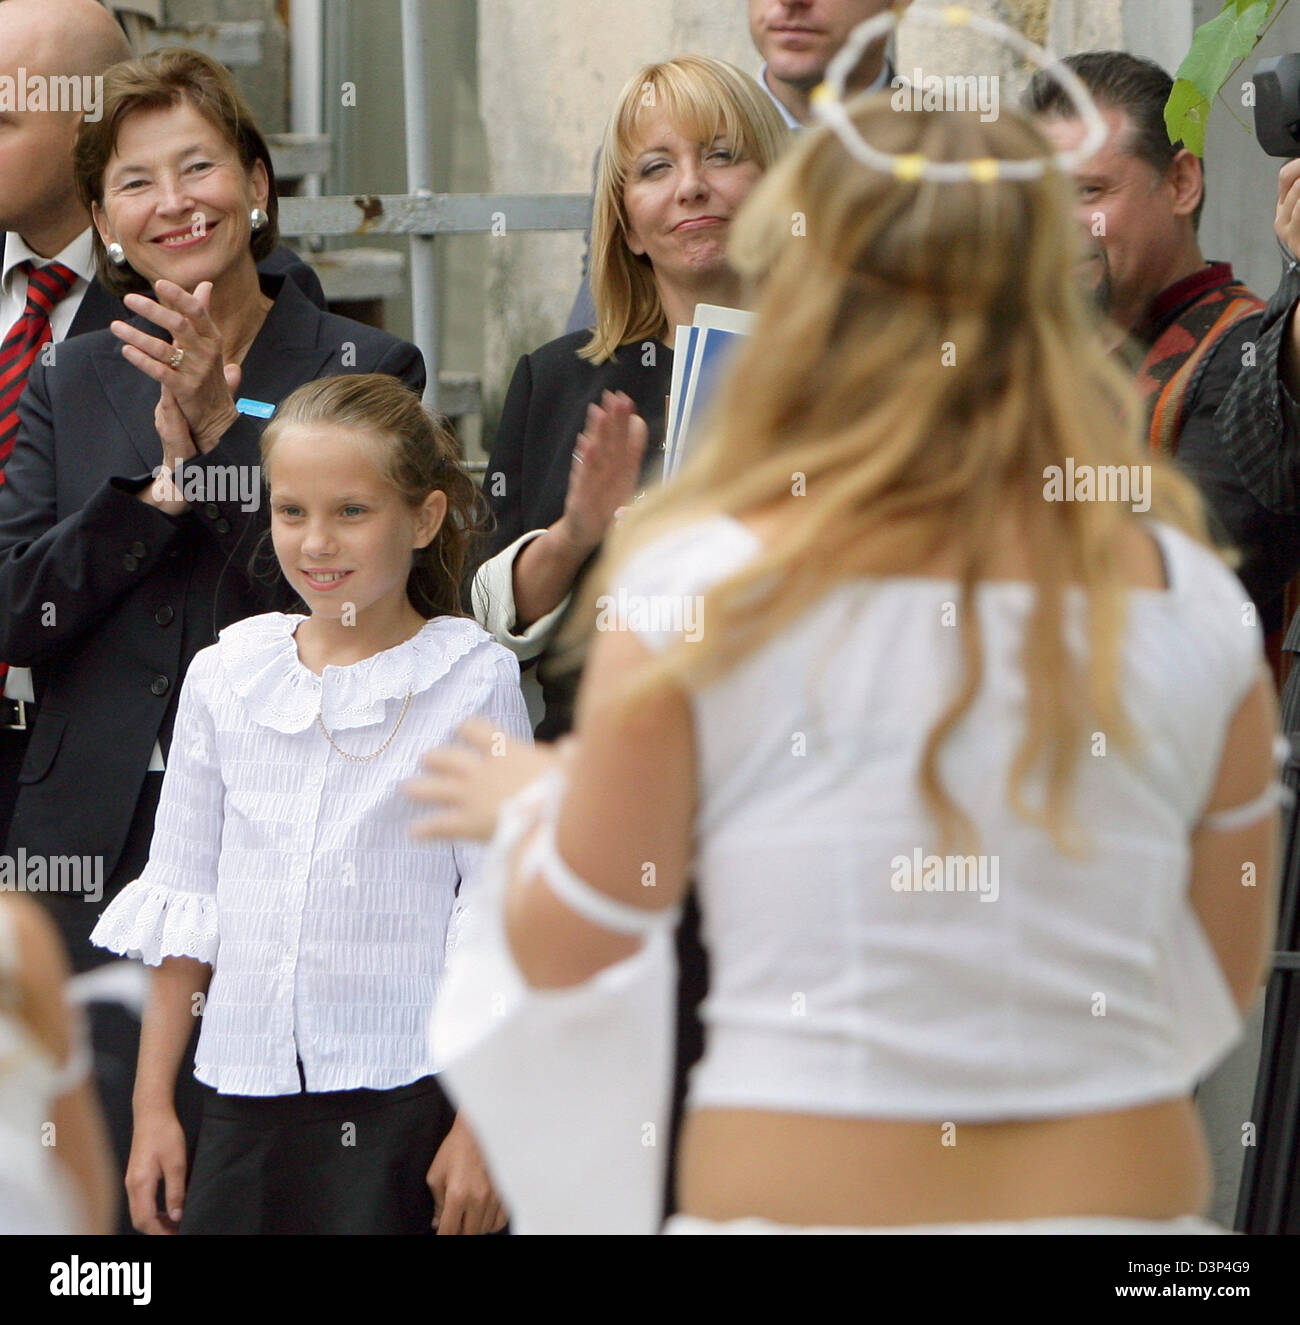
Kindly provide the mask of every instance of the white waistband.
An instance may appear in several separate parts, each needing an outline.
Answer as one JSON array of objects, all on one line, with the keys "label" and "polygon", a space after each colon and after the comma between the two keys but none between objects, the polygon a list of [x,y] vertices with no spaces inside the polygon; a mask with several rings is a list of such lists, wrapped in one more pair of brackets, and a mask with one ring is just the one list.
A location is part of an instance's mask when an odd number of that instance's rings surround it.
[{"label": "white waistband", "polygon": [[1010,1221],[987,1221],[925,1224],[906,1226],[805,1226],[784,1224],[761,1218],[716,1221],[678,1213],[668,1220],[663,1229],[664,1234],[713,1234],[736,1235],[763,1234],[815,1234],[858,1235],[869,1234],[980,1235],[1125,1234],[1192,1235],[1228,1234],[1228,1230],[1204,1218],[1189,1215],[1167,1220],[1151,1220],[1114,1216],[1063,1216]]}]

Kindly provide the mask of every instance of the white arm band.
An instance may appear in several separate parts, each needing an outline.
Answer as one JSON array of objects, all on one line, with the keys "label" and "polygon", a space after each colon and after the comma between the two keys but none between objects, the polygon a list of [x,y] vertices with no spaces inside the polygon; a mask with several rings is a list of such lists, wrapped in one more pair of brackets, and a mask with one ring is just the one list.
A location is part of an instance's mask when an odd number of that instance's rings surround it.
[{"label": "white arm band", "polygon": [[558,899],[589,922],[616,932],[633,936],[644,936],[664,928],[671,928],[678,919],[680,907],[650,910],[619,901],[600,891],[579,877],[560,857],[556,842],[556,823],[558,816],[558,801],[564,785],[562,774],[542,800],[541,811],[534,834],[520,862],[525,872],[538,872]]},{"label": "white arm band", "polygon": [[1237,831],[1256,823],[1272,812],[1276,806],[1288,803],[1291,793],[1280,782],[1274,781],[1268,784],[1258,796],[1246,804],[1205,814],[1200,823],[1200,828],[1229,832]]},{"label": "white arm band", "polygon": [[72,1091],[90,1078],[93,1066],[93,1058],[84,1026],[79,1025],[73,1037],[67,1060],[57,1073],[52,1088],[52,1093],[56,1098]]}]

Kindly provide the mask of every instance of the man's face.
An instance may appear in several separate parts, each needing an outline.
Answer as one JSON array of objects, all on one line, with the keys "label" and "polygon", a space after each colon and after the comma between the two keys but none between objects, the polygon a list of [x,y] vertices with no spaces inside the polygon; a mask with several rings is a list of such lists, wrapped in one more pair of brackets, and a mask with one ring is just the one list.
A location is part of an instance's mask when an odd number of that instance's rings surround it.
[{"label": "man's face", "polygon": [[[1163,274],[1183,242],[1184,214],[1176,210],[1173,186],[1152,165],[1126,151],[1135,131],[1128,113],[1106,108],[1102,113],[1112,133],[1099,153],[1073,170],[1077,193],[1077,216],[1085,237],[1086,255],[1080,264],[1080,279],[1108,313],[1127,328],[1133,325],[1164,287]],[[1057,151],[1073,150],[1085,138],[1086,129],[1078,119],[1048,118],[1038,125]]]},{"label": "man's face", "polygon": [[[74,112],[0,110],[0,230],[32,236],[54,225],[72,209],[76,209],[71,153],[80,117]],[[0,3],[0,74],[16,80],[20,68],[44,75],[52,63],[38,43],[30,39],[29,24],[5,17],[8,6]]]},{"label": "man's face", "polygon": [[856,26],[888,8],[891,0],[748,0],[751,38],[775,79],[810,90],[822,81],[827,67]]}]

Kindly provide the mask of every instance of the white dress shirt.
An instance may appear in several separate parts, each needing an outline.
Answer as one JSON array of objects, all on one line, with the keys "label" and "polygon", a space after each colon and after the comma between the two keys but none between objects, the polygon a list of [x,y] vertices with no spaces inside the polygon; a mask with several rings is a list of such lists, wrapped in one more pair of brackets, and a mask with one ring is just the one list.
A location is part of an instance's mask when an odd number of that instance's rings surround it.
[{"label": "white dress shirt", "polygon": [[[442,617],[430,621],[410,640],[361,662],[315,674],[300,662],[293,633],[304,616],[270,613],[236,622],[194,658],[185,679],[148,864],[106,909],[91,937],[96,944],[156,966],[166,956],[189,956],[214,966],[196,1057],[196,1077],[222,1093],[258,1096],[298,1093],[300,1058],[308,1091],[397,1088],[436,1070],[426,1036],[459,884],[473,872],[483,849],[478,843],[414,843],[408,832],[417,811],[400,790],[429,748],[447,743],[470,716],[484,717],[512,739],[532,742],[515,658],[469,619]],[[357,763],[338,752],[367,755],[392,742],[373,760]]]},{"label": "white dress shirt", "polygon": [[[15,232],[6,232],[3,259],[0,269],[0,344],[26,309],[28,280],[26,269],[18,270],[25,261],[41,267],[53,261],[62,263],[78,275],[67,295],[55,305],[49,318],[53,343],[57,343],[66,337],[95,272],[91,228],[87,228],[51,260],[37,255]],[[11,667],[5,677],[3,693],[7,698],[32,702],[34,698],[30,669]],[[158,768],[162,767],[160,752],[156,751]]]},{"label": "white dress shirt", "polygon": [[[805,127],[776,96],[768,81],[767,76],[769,65],[765,62],[761,67],[758,80],[761,86],[775,105],[790,130],[799,131]],[[878,77],[862,92],[883,90],[889,84],[892,72],[889,62],[885,61]]]},{"label": "white dress shirt", "polygon": [[0,342],[25,310],[27,295],[27,272],[16,268],[25,261],[40,267],[54,261],[60,262],[78,275],[66,296],[57,303],[51,313],[50,322],[53,341],[57,343],[66,337],[95,272],[91,229],[87,227],[83,232],[52,259],[44,258],[32,251],[18,234],[6,231],[3,261],[0,265]]}]

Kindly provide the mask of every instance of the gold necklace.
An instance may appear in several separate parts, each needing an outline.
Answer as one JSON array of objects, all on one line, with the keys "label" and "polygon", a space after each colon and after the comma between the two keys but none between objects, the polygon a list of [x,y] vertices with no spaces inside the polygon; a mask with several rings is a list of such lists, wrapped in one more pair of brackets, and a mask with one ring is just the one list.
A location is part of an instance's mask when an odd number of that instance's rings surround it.
[{"label": "gold necklace", "polygon": [[331,746],[342,756],[354,762],[367,762],[382,754],[392,741],[400,728],[409,707],[413,692],[408,691],[396,724],[392,732],[379,748],[370,754],[366,755],[358,755],[350,753],[340,748],[335,742],[323,723],[323,708],[319,710],[316,719],[317,723]]}]

